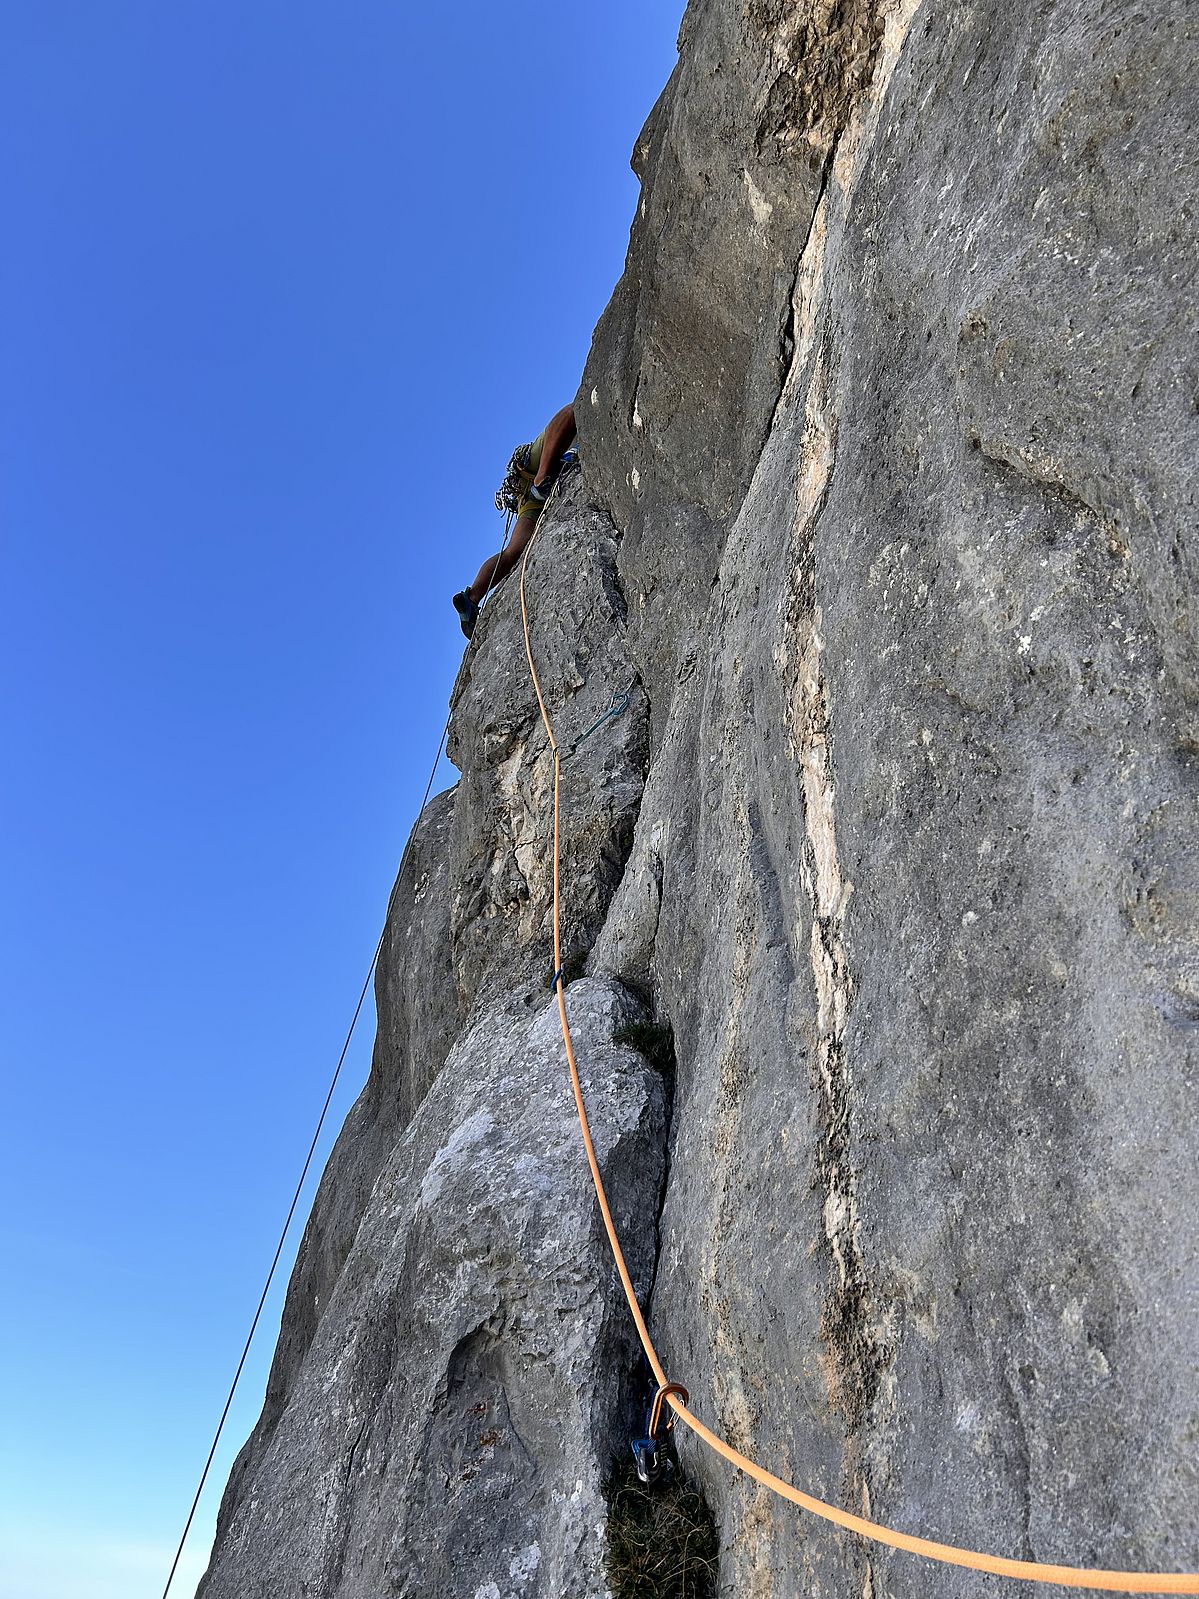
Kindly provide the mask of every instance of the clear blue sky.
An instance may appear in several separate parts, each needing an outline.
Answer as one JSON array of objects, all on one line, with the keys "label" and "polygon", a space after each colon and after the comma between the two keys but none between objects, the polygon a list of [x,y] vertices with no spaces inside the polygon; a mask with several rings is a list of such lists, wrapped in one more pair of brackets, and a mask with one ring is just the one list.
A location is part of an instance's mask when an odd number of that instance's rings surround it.
[{"label": "clear blue sky", "polygon": [[[372,947],[440,727],[463,642],[448,600],[497,540],[492,494],[511,450],[575,392],[593,326],[620,272],[638,189],[627,163],[633,139],[671,69],[682,0],[415,7],[392,0],[10,0],[0,8],[0,445],[2,766],[0,1236],[6,1290],[0,1324],[0,1599],[156,1599]],[[176,1595],[192,1594],[230,1460],[258,1414],[285,1272],[232,1419]],[[374,1015],[365,1020],[331,1124],[334,1133],[365,1075]]]}]

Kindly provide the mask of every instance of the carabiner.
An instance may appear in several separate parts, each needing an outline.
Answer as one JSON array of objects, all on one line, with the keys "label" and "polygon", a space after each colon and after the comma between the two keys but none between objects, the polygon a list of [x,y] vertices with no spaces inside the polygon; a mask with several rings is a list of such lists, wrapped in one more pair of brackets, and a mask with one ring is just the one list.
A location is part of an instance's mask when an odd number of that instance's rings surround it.
[{"label": "carabiner", "polygon": [[647,1486],[652,1486],[669,1474],[672,1464],[662,1451],[661,1445],[665,1440],[659,1437],[659,1429],[669,1434],[674,1422],[673,1410],[667,1409],[664,1429],[662,1421],[663,1405],[668,1396],[676,1393],[686,1405],[689,1398],[688,1390],[679,1383],[670,1383],[657,1388],[647,1418],[647,1432],[644,1437],[634,1440],[631,1447],[639,1480]]}]

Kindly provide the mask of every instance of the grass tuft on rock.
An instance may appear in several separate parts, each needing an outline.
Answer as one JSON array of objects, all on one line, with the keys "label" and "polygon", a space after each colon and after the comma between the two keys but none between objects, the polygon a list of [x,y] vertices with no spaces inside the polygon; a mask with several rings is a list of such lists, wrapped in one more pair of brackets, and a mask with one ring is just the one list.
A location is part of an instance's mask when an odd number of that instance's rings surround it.
[{"label": "grass tuft on rock", "polygon": [[652,1489],[642,1485],[632,1465],[618,1467],[605,1490],[608,1506],[606,1571],[615,1599],[710,1599],[716,1590],[718,1537],[702,1495],[676,1473]]},{"label": "grass tuft on rock", "polygon": [[[584,976],[589,952],[584,949],[576,949],[564,955],[562,964],[563,988],[567,987],[574,981]],[[553,991],[555,972],[552,966],[546,975],[545,982],[546,987]]]},{"label": "grass tuft on rock", "polygon": [[676,1066],[673,1031],[669,1023],[651,1021],[631,1023],[615,1031],[613,1037],[616,1044],[626,1045],[638,1050],[654,1069],[667,1078],[673,1078]]}]

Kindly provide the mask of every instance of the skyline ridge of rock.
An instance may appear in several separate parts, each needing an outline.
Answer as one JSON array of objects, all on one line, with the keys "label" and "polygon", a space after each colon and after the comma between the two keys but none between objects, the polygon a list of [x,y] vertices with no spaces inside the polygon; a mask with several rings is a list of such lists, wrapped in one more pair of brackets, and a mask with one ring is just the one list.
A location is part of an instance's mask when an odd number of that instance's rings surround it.
[{"label": "skyline ridge of rock", "polygon": [[[569,946],[587,966],[566,992],[603,1174],[655,1342],[698,1413],[736,1446],[819,1497],[913,1533],[1017,1558],[1128,1570],[1199,1571],[1199,1114],[1199,672],[1195,505],[1199,418],[1193,297],[1197,237],[1183,174],[1194,167],[1196,20],[1179,1],[691,0],[681,25],[679,62],[633,149],[642,191],[624,275],[598,325],[576,403],[582,464],[551,508],[529,566],[533,647],[560,736],[569,743],[627,689],[630,707],[563,765],[562,872]],[[605,1479],[638,1420],[639,1354],[588,1182],[550,995],[548,753],[527,671],[515,578],[488,602],[454,688],[449,752],[462,777],[421,815],[392,902],[375,981],[379,1023],[370,1077],[329,1158],[292,1277],[262,1415],[230,1474],[201,1599],[601,1599]],[[778,1500],[681,1435],[679,1450],[719,1528],[721,1596],[991,1596],[1012,1588],[847,1537]],[[647,1021],[672,1028],[677,1067],[667,1076],[642,1052]]]}]

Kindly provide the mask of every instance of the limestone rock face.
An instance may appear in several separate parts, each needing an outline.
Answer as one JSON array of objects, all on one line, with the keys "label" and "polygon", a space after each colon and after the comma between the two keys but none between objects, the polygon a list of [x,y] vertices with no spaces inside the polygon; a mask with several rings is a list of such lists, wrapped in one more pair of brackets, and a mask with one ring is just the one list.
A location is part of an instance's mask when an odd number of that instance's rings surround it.
[{"label": "limestone rock face", "polygon": [[[526,591],[537,664],[564,753],[611,707],[614,695],[628,695],[628,708],[564,758],[562,770],[562,871],[571,888],[565,938],[568,949],[588,949],[600,926],[628,854],[648,757],[647,699],[626,641],[626,600],[616,570],[617,536],[613,525],[574,473],[564,483],[531,550]],[[517,572],[486,606],[455,689],[448,753],[464,774],[456,789],[452,840],[451,938],[454,966],[465,1004],[476,1004],[552,969],[549,915],[553,890],[546,845],[550,837],[553,766],[529,674],[519,603]]]},{"label": "limestone rock face", "polygon": [[[695,0],[684,17],[679,65],[636,146],[643,191],[623,280],[598,328],[577,404],[585,471],[549,512],[529,570],[534,646],[560,736],[569,743],[626,690],[630,706],[564,764],[563,863],[568,945],[588,952],[588,978],[567,990],[620,1220],[666,1366],[710,1426],[805,1489],[906,1531],[1019,1557],[1106,1567],[1199,1570],[1199,1112],[1199,736],[1195,500],[1199,434],[1193,304],[1197,238],[1184,175],[1196,114],[1196,19],[1174,3]],[[602,1246],[547,998],[550,766],[526,668],[514,578],[489,605],[456,687],[452,750],[463,779],[422,817],[393,905],[379,973],[380,1039],[371,1079],[335,1150],[296,1270],[266,1408],[230,1482],[206,1594],[500,1598],[602,1592],[600,1479],[634,1428],[630,1326]],[[995,1595],[1008,1586],[854,1540],[772,1498],[679,1434],[720,1527],[722,1596]],[[649,1011],[673,1027],[677,1062],[668,1126],[663,1084],[617,1035]]]},{"label": "limestone rock face", "polygon": [[[572,1103],[562,1092],[565,1064],[556,1005],[527,996],[470,1027],[384,1162],[338,1280],[270,1435],[262,1439],[243,1492],[225,1507],[220,1542],[201,1590],[212,1599],[299,1593],[418,1596],[433,1593],[590,1596],[602,1594],[603,1485],[610,1439],[631,1409],[634,1350],[605,1240],[590,1206],[578,1204],[578,1133]],[[594,1106],[593,1135],[634,1278],[644,1293],[650,1285],[663,1158],[664,1094],[661,1081],[633,1049],[613,1043],[613,1033],[639,1013],[636,1003],[612,984],[584,979],[567,996],[573,1032],[587,1061],[583,1088]]]}]

